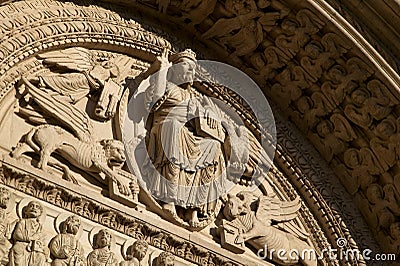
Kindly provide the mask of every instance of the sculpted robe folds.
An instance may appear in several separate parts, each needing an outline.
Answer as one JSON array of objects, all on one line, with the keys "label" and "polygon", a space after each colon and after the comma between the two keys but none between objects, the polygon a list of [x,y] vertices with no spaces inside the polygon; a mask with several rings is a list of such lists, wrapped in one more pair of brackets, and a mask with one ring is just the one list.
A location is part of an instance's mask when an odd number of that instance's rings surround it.
[{"label": "sculpted robe folds", "polygon": [[45,245],[42,240],[42,226],[36,218],[30,218],[26,219],[23,219],[18,222],[14,231],[13,236],[14,244],[9,254],[9,266],[40,266],[45,265],[46,261],[46,257],[44,251]]},{"label": "sculpted robe folds", "polygon": [[204,114],[204,108],[201,104],[201,99],[197,98],[190,88],[184,89],[169,82],[165,93],[152,109],[153,119],[151,128],[147,143],[148,152],[150,159],[145,162],[144,168],[148,190],[160,200],[167,202],[172,202],[183,207],[199,207],[203,214],[211,213],[214,208],[217,196],[222,194],[225,189],[225,163],[222,151],[222,144],[217,140],[210,137],[199,136],[193,118],[198,114]]},{"label": "sculpted robe folds", "polygon": [[96,249],[89,253],[87,260],[87,265],[90,266],[117,266],[117,259],[114,253],[112,252],[106,247],[107,248],[100,248]]},{"label": "sculpted robe folds", "polygon": [[74,235],[66,233],[64,234],[60,234],[53,238],[49,245],[51,253],[55,258],[52,263],[52,266],[81,266],[85,265],[85,260],[83,248]]}]

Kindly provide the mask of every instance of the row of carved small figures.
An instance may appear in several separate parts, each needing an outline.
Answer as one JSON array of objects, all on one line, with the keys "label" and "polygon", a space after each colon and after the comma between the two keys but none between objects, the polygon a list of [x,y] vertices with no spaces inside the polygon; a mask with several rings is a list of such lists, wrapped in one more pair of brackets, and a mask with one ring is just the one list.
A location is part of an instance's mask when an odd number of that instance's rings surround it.
[{"label": "row of carved small figures", "polygon": [[[89,266],[126,266],[143,265],[146,256],[148,252],[148,243],[143,240],[138,240],[128,247],[124,255],[125,261],[119,262],[117,256],[110,250],[113,242],[113,236],[108,230],[104,229],[99,230],[93,237],[93,249],[86,258],[84,254],[84,250],[79,240],[79,236],[82,231],[81,222],[79,217],[72,215],[65,219],[60,225],[60,233],[51,239],[49,244],[45,245],[45,236],[43,232],[43,227],[45,215],[43,207],[38,201],[30,201],[27,205],[22,208],[22,217],[16,223],[8,220],[8,213],[13,204],[12,199],[12,193],[4,187],[0,187],[0,262],[6,260],[8,255],[8,266],[36,266],[49,265],[56,266],[60,265]],[[160,266],[171,266],[175,265],[175,256],[168,252],[163,252],[149,264]]]}]

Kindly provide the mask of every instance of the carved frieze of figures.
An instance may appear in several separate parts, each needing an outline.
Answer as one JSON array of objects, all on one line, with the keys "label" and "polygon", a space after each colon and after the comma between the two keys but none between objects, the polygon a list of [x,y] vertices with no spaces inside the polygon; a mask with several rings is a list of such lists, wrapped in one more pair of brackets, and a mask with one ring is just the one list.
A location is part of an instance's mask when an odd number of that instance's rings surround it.
[{"label": "carved frieze of figures", "polygon": [[148,250],[148,243],[144,240],[136,240],[132,245],[127,248],[125,256],[125,261],[120,262],[119,266],[137,266],[144,265],[143,262]]},{"label": "carved frieze of figures", "polygon": [[367,129],[371,126],[374,121],[380,121],[388,116],[392,111],[394,107],[398,102],[398,101],[388,90],[384,84],[377,80],[373,80],[367,83],[367,88],[361,88],[357,89],[352,92],[351,97],[352,103],[347,105],[344,110],[345,113],[350,120],[357,125],[365,129]]},{"label": "carved frieze of figures", "polygon": [[[263,30],[269,32],[278,19],[282,18],[288,14],[287,9],[277,1],[260,1],[256,4],[255,0],[228,0],[225,4],[225,9],[235,17],[231,18],[220,18],[208,31],[203,34],[203,37],[207,39],[217,37],[222,44],[232,46],[235,50],[232,56],[242,56],[253,52],[263,40]],[[262,8],[267,7],[270,3],[273,8],[277,9],[277,12],[262,12],[258,9],[261,4]]]},{"label": "carved frieze of figures", "polygon": [[281,103],[283,108],[287,108],[291,102],[291,101],[295,101],[299,99],[303,94],[303,90],[309,87],[309,84],[307,80],[307,74],[302,67],[298,66],[294,66],[292,67],[288,67],[274,78],[278,81],[271,87],[271,94],[278,99]]},{"label": "carved frieze of figures", "polygon": [[280,49],[285,53],[287,57],[292,58],[310,41],[311,35],[316,33],[323,27],[324,23],[315,15],[311,11],[304,9],[298,12],[295,18],[289,18],[284,19],[281,25],[282,34],[277,37],[275,41],[276,45]]},{"label": "carved frieze of figures", "polygon": [[312,97],[306,96],[301,96],[294,104],[298,109],[291,115],[291,119],[298,124],[301,129],[305,132],[308,132],[308,130],[315,127],[318,123],[322,117],[332,112],[334,108],[329,101],[325,95],[319,91],[315,91],[311,96]]},{"label": "carved frieze of figures", "polygon": [[[288,250],[296,249],[300,252],[306,249],[314,250],[307,242],[308,235],[296,226],[293,221],[297,216],[297,212],[300,208],[300,202],[298,198],[293,201],[282,201],[276,198],[265,196],[261,196],[255,200],[253,195],[249,192],[241,192],[234,196],[228,194],[223,211],[224,217],[228,222],[222,223],[222,231],[227,230],[231,232],[233,228],[237,228],[237,234],[235,239],[235,243],[229,243],[227,247],[231,247],[246,242],[256,250],[264,250],[265,248],[279,250],[279,249]],[[300,263],[304,265],[317,265],[317,261],[304,258],[292,258],[285,260],[274,255],[270,258],[266,255],[267,258],[280,265],[288,265],[296,263]],[[230,249],[237,253],[238,249]]]},{"label": "carved frieze of figures", "polygon": [[383,173],[383,169],[374,153],[368,148],[354,149],[356,148],[350,148],[345,151],[343,156],[344,164],[338,166],[337,171],[341,173],[342,181],[345,185],[349,193],[354,194],[361,188],[364,192],[372,183],[376,182],[379,177],[379,175]]},{"label": "carved frieze of figures", "polygon": [[314,143],[315,147],[319,150],[323,157],[329,162],[332,160],[334,155],[337,155],[345,151],[348,146],[347,142],[349,142],[356,138],[356,135],[349,123],[341,114],[335,113],[330,118],[330,120],[323,120],[318,123],[316,127],[316,133],[310,133],[310,140]]},{"label": "carved frieze of figures", "polygon": [[400,222],[395,222],[391,224],[390,229],[390,238],[391,236],[390,246],[389,244],[391,251],[392,252],[396,254],[400,254]]},{"label": "carved frieze of figures", "polygon": [[256,79],[257,79],[260,84],[265,84],[266,80],[271,79],[277,75],[277,70],[285,66],[285,65],[289,60],[281,50],[274,46],[269,46],[265,48],[264,53],[253,53],[250,59],[251,64],[253,68],[248,69],[248,72]]},{"label": "carved frieze of figures", "polygon": [[14,202],[12,193],[7,189],[3,187],[0,187],[0,262],[7,257],[10,249],[12,245],[10,241],[12,232],[12,222],[9,217],[11,208],[13,208],[15,203]]},{"label": "carved frieze of figures", "polygon": [[46,265],[49,253],[45,239],[45,236],[43,232],[43,226],[46,215],[44,212],[43,206],[37,201],[32,201],[22,208],[22,218],[17,223],[12,235],[13,245],[9,253],[9,266],[24,266],[28,265],[37,266],[42,266]]},{"label": "carved frieze of figures", "polygon": [[199,24],[204,20],[213,12],[217,2],[217,0],[207,0],[203,1],[195,0],[184,0],[183,2],[182,0],[180,7],[183,13],[182,18],[185,20],[190,20],[189,26],[190,25],[195,26]]},{"label": "carved frieze of figures", "polygon": [[84,250],[78,238],[79,233],[81,230],[81,220],[77,216],[73,215],[65,220],[61,225],[60,232],[57,236],[53,237],[49,244],[50,253],[53,260],[51,264],[53,266],[82,266],[86,265],[86,259],[84,255]]},{"label": "carved frieze of figures", "polygon": [[93,240],[93,248],[94,250],[89,253],[87,259],[87,266],[118,266],[118,261],[116,255],[112,252],[111,248],[113,243],[113,236],[109,231],[105,229],[101,229],[98,233],[94,235]]},{"label": "carved frieze of figures", "polygon": [[323,74],[326,70],[330,68],[335,62],[335,60],[339,58],[349,50],[350,46],[343,42],[343,41],[340,37],[333,33],[328,33],[322,37],[320,42],[316,40],[310,41],[304,48],[304,52],[305,56],[302,57],[300,61],[301,66],[303,67],[308,74],[310,78],[313,82],[317,81]]},{"label": "carved frieze of figures", "polygon": [[373,152],[374,152],[385,171],[394,166],[398,161],[400,157],[400,150],[398,144],[400,141],[399,125],[397,120],[394,117],[390,116],[381,121],[375,128],[375,135],[377,136],[370,140],[370,145]]},{"label": "carved frieze of figures", "polygon": [[400,216],[400,197],[398,193],[392,184],[388,184],[383,187],[376,183],[369,185],[365,193],[365,197],[359,193],[356,198],[357,199],[362,211],[373,229],[377,231],[384,230],[389,231],[392,224],[396,222],[396,217]]},{"label": "carved frieze of figures", "polygon": [[316,82],[322,75],[324,71],[334,64],[334,60],[330,56],[329,52],[324,52],[324,48],[320,42],[313,40],[307,44],[304,48],[304,52],[306,56],[303,56],[300,61],[301,66],[303,67],[312,82]]},{"label": "carved frieze of figures", "polygon": [[357,58],[352,58],[347,61],[345,66],[336,65],[329,69],[326,76],[327,80],[322,86],[321,89],[322,91],[332,103],[333,106],[335,107],[342,103],[346,95],[351,93],[355,89],[357,88],[359,84],[363,82],[369,77],[373,74],[371,69],[364,62]]}]

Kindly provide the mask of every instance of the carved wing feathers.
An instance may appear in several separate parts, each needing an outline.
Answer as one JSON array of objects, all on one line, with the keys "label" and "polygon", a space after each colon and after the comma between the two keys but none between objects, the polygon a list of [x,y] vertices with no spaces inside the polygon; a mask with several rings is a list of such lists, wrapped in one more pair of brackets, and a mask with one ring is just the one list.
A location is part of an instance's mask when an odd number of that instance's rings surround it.
[{"label": "carved wing feathers", "polygon": [[301,206],[299,197],[292,201],[282,201],[278,199],[265,196],[260,196],[258,200],[258,208],[256,214],[257,218],[262,221],[263,220],[272,220],[278,222],[290,221],[297,217],[297,212]]},{"label": "carved wing feathers", "polygon": [[91,142],[93,134],[93,126],[88,116],[85,112],[80,110],[70,103],[58,100],[41,89],[37,88],[24,77],[23,76],[23,81],[27,86],[29,93],[35,101],[46,113],[55,118],[59,121],[65,126],[72,130],[79,139],[85,142]]},{"label": "carved wing feathers", "polygon": [[39,59],[42,59],[44,64],[60,68],[65,68],[71,70],[82,72],[92,69],[94,65],[92,53],[87,49],[80,47],[70,48],[64,50],[47,52],[39,55],[38,56]]},{"label": "carved wing feathers", "polygon": [[237,29],[240,28],[240,22],[241,21],[236,18],[233,18],[229,19],[221,19],[216,22],[208,31],[203,34],[203,37],[206,39],[212,38],[217,36],[219,37],[224,36],[228,34],[232,31]]},{"label": "carved wing feathers", "polygon": [[291,220],[291,221],[279,223],[276,226],[277,228],[285,231],[294,235],[298,237],[302,240],[306,241],[308,239],[309,235],[308,233],[300,229],[298,225],[295,224],[295,221]]}]

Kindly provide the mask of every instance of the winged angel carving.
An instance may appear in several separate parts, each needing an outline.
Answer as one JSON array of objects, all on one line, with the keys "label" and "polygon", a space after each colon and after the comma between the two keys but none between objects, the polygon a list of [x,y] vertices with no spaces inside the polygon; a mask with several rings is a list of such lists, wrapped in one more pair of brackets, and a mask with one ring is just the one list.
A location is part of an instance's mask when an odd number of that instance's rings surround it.
[{"label": "winged angel carving", "polygon": [[224,206],[223,213],[228,223],[223,223],[221,229],[235,234],[234,227],[238,231],[234,240],[235,244],[239,244],[246,242],[257,250],[264,252],[270,250],[282,250],[286,251],[285,257],[274,253],[264,254],[264,257],[272,260],[280,265],[290,265],[300,263],[304,265],[317,265],[317,260],[312,258],[302,258],[302,256],[294,256],[287,254],[295,249],[300,255],[304,250],[314,250],[306,241],[309,236],[294,223],[294,219],[297,217],[297,213],[301,206],[299,197],[292,201],[282,201],[275,197],[266,196],[262,195],[257,199],[253,201],[254,196],[249,192],[241,192],[234,196],[228,193]]},{"label": "winged angel carving", "polygon": [[77,182],[70,172],[69,167],[52,157],[52,153],[57,153],[72,165],[86,172],[91,173],[101,181],[106,182],[104,175],[118,184],[121,193],[125,195],[129,193],[128,189],[122,185],[114,168],[120,168],[125,162],[124,148],[121,141],[113,139],[96,139],[93,123],[86,112],[76,106],[85,97],[90,96],[96,92],[100,95],[95,108],[95,117],[99,120],[107,120],[114,116],[123,88],[120,84],[126,75],[132,63],[132,59],[127,56],[121,56],[110,59],[100,58],[87,48],[70,48],[60,51],[51,51],[38,56],[42,61],[43,65],[54,71],[49,74],[31,78],[23,77],[19,89],[24,99],[29,99],[28,104],[19,106],[19,114],[35,125],[10,155],[17,158],[27,152],[34,152],[40,156],[38,167],[46,170],[49,164],[64,169],[64,178]]}]

